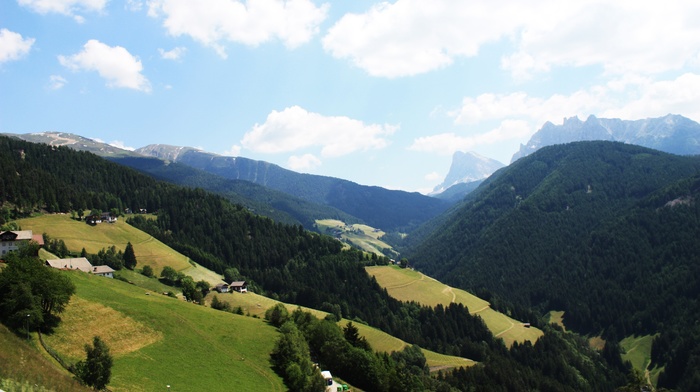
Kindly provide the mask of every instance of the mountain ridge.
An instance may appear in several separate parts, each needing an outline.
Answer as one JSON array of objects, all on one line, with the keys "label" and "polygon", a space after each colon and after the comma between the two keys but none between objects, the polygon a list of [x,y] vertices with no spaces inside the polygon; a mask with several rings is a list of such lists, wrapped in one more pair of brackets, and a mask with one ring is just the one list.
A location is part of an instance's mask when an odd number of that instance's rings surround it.
[{"label": "mountain ridge", "polygon": [[679,155],[695,155],[700,154],[700,124],[683,116],[674,114],[669,114],[663,117],[634,120],[628,120],[601,118],[591,115],[583,122],[576,116],[564,119],[562,125],[556,125],[548,121],[535,133],[525,145],[520,144],[520,149],[512,156],[511,163],[545,146],[577,141],[598,140],[617,141],[641,146]]}]

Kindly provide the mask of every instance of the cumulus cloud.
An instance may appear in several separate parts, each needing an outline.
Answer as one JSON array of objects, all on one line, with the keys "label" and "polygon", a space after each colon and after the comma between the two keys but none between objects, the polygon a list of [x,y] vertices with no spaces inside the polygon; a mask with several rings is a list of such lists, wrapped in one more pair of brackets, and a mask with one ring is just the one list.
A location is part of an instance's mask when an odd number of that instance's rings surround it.
[{"label": "cumulus cloud", "polygon": [[28,8],[40,14],[55,13],[73,17],[76,22],[80,23],[84,22],[84,17],[78,14],[84,12],[102,12],[105,8],[108,0],[18,0],[19,4]]},{"label": "cumulus cloud", "polygon": [[17,60],[28,54],[35,41],[35,38],[23,38],[21,34],[2,28],[4,29],[0,29],[0,64],[10,61]]},{"label": "cumulus cloud", "polygon": [[312,154],[305,154],[301,156],[290,156],[287,162],[287,166],[292,170],[299,172],[309,172],[320,166],[322,164],[321,160]]},{"label": "cumulus cloud", "polygon": [[233,0],[214,0],[202,1],[180,0],[154,0],[149,3],[149,15],[155,18],[163,18],[163,27],[173,36],[187,35],[199,42],[215,49],[220,56],[226,57],[224,42],[233,42],[251,46],[256,46],[276,38],[282,41],[290,50],[307,42],[318,33],[320,23],[327,17],[328,3],[317,7],[311,0],[248,0],[244,2]]},{"label": "cumulus cloud", "polygon": [[293,106],[280,111],[271,111],[264,124],[256,124],[253,129],[245,134],[241,143],[243,147],[257,152],[268,153],[275,153],[296,151],[310,147],[321,147],[321,156],[326,157],[339,157],[356,151],[374,149],[382,149],[389,144],[387,137],[397,130],[398,126],[391,125],[365,124],[361,121],[342,116],[326,116],[308,111],[298,106]]},{"label": "cumulus cloud", "polygon": [[143,66],[138,58],[132,55],[124,48],[120,46],[111,47],[97,40],[89,40],[83,47],[82,51],[76,54],[69,56],[58,56],[59,62],[64,66],[74,71],[96,71],[100,76],[106,80],[108,87],[128,88],[146,92],[150,92],[151,88],[150,83],[146,77],[142,75]]},{"label": "cumulus cloud", "polygon": [[323,40],[324,49],[336,58],[348,59],[371,75],[391,78],[414,75],[445,67],[459,57],[474,57],[484,45],[498,42],[511,44],[501,61],[501,66],[517,78],[528,78],[534,73],[549,71],[552,67],[569,66],[601,66],[608,74],[641,73],[659,73],[697,63],[700,45],[700,24],[694,22],[700,18],[700,4],[691,0],[681,0],[668,3],[655,2],[586,0],[564,3],[552,0],[522,1],[517,0],[456,2],[448,0],[399,0],[393,3],[382,3],[361,14],[347,14],[332,26]]},{"label": "cumulus cloud", "polygon": [[467,151],[472,150],[479,146],[488,145],[507,140],[518,139],[525,137],[533,132],[529,123],[522,120],[505,120],[501,122],[500,126],[487,132],[474,135],[458,135],[454,133],[445,133],[429,136],[417,138],[408,149],[414,151],[435,153],[441,155],[451,155],[458,151]]},{"label": "cumulus cloud", "polygon": [[62,88],[66,83],[67,85],[67,80],[61,76],[59,75],[51,75],[49,79],[49,88],[53,90],[57,90]]},{"label": "cumulus cloud", "polygon": [[570,94],[555,94],[548,97],[539,97],[531,96],[524,92],[518,92],[507,94],[496,94],[488,93],[473,97],[465,97],[459,109],[449,112],[456,124],[474,124],[490,120],[519,119],[527,121],[538,127],[547,121],[554,121],[575,115],[586,117],[591,114],[601,117],[617,117],[625,119],[635,119],[660,116],[670,113],[680,113],[695,119],[700,119],[700,74],[685,73],[672,80],[657,80],[635,76],[626,76],[608,81],[607,83],[576,91]]},{"label": "cumulus cloud", "polygon": [[183,47],[176,47],[169,51],[165,51],[164,49],[160,48],[158,50],[161,56],[161,58],[169,60],[180,60],[187,50],[187,48]]}]

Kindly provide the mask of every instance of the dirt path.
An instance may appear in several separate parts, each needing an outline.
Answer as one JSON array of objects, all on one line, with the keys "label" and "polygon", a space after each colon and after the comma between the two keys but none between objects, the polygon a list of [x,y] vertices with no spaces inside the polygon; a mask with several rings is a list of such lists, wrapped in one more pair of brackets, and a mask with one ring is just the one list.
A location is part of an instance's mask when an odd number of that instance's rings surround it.
[{"label": "dirt path", "polygon": [[508,320],[509,324],[510,322],[510,327],[503,331],[493,336],[498,337],[509,331],[514,328],[515,324],[512,321]]}]

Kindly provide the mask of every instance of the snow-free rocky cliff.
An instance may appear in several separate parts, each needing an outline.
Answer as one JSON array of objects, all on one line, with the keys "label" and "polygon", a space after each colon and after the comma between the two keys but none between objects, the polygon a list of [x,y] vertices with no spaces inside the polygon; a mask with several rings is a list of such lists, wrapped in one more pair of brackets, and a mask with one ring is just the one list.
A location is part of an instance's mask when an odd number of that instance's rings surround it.
[{"label": "snow-free rocky cliff", "polygon": [[616,141],[638,145],[680,155],[695,155],[700,154],[700,124],[683,116],[669,114],[663,117],[638,120],[629,120],[598,118],[592,115],[582,122],[578,117],[565,118],[562,125],[556,125],[550,122],[545,123],[540,130],[535,133],[526,145],[521,145],[520,150],[513,155],[511,162],[528,155],[545,146],[572,142],[576,141],[599,140]]}]

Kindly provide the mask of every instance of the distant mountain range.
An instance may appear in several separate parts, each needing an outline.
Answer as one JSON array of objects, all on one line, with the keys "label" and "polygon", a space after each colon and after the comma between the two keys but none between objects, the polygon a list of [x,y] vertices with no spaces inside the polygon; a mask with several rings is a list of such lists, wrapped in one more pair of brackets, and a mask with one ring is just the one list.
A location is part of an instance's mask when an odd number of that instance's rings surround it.
[{"label": "distant mountain range", "polygon": [[567,143],[577,141],[596,140],[617,141],[646,147],[678,155],[695,155],[700,154],[700,124],[683,116],[670,114],[663,117],[630,121],[626,120],[598,118],[592,115],[583,121],[575,117],[565,119],[562,125],[555,125],[550,122],[545,123],[531,138],[526,145],[521,145],[520,150],[513,155],[511,163],[536,151],[544,146]]},{"label": "distant mountain range", "polygon": [[415,193],[361,185],[346,180],[330,177],[298,173],[267,162],[240,157],[226,157],[202,151],[194,148],[163,145],[149,145],[132,152],[77,135],[66,133],[34,133],[30,134],[6,134],[30,142],[61,146],[83,151],[88,151],[151,175],[159,179],[185,186],[197,187],[224,195],[233,202],[244,205],[257,213],[285,223],[300,224],[311,230],[315,219],[334,218],[350,223],[364,223],[388,232],[408,230],[440,214],[450,206],[450,202]]}]

